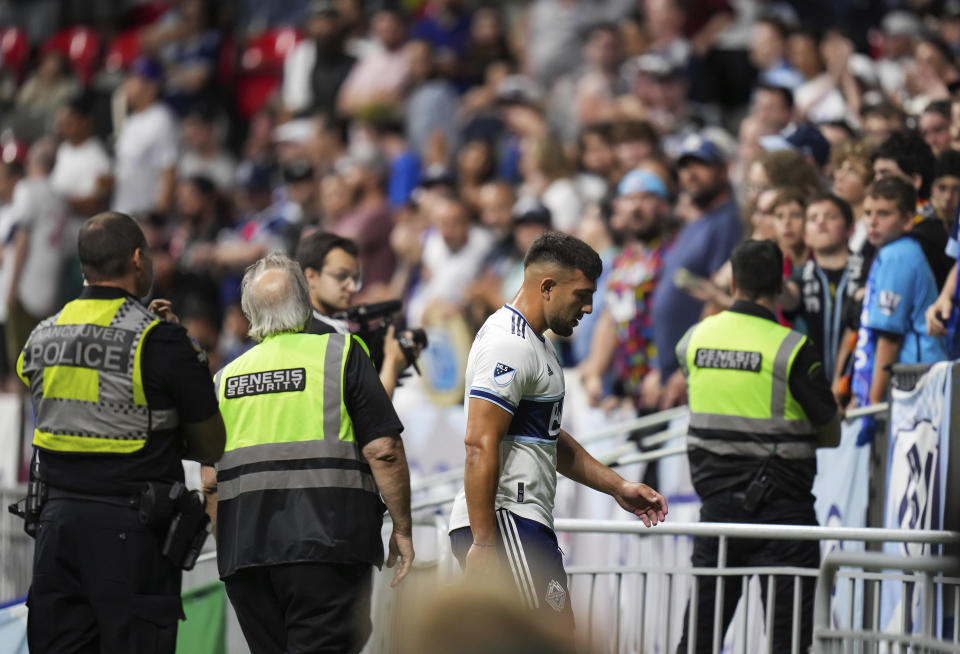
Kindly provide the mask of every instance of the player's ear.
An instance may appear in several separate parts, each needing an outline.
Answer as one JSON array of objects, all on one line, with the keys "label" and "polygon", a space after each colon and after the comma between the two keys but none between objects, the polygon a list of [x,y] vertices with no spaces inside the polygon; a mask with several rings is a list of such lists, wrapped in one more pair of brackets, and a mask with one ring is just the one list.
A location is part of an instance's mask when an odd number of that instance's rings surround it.
[{"label": "player's ear", "polygon": [[544,277],[540,283],[540,291],[544,296],[549,297],[550,292],[557,284],[556,280],[551,277]]}]

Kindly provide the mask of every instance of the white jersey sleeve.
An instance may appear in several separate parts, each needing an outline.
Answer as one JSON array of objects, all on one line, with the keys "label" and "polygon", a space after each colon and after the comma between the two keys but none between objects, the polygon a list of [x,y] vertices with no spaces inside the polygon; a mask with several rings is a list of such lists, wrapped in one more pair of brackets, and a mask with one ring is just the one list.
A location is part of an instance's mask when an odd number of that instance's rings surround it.
[{"label": "white jersey sleeve", "polygon": [[469,384],[468,396],[492,402],[511,414],[515,414],[520,403],[529,388],[535,383],[537,372],[535,354],[526,341],[489,324],[475,342]]}]

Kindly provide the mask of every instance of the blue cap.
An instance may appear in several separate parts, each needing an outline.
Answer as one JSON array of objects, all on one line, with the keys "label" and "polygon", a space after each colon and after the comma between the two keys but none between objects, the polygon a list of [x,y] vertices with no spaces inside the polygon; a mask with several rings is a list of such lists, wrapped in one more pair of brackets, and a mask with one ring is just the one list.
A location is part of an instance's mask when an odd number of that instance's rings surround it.
[{"label": "blue cap", "polygon": [[155,60],[145,57],[140,57],[131,64],[130,71],[131,75],[136,75],[157,83],[161,83],[164,77],[162,68]]},{"label": "blue cap", "polygon": [[652,193],[663,199],[668,199],[668,191],[663,181],[656,175],[646,170],[638,169],[634,169],[626,174],[619,183],[617,190],[619,196],[637,193]]},{"label": "blue cap", "polygon": [[812,157],[819,167],[823,167],[828,163],[830,155],[830,144],[816,125],[805,123],[786,127],[781,134],[795,149],[808,156]]},{"label": "blue cap", "polygon": [[697,160],[709,164],[721,164],[725,162],[726,158],[718,146],[712,141],[704,137],[697,134],[693,134],[684,139],[677,162],[678,166],[683,166],[688,160]]}]

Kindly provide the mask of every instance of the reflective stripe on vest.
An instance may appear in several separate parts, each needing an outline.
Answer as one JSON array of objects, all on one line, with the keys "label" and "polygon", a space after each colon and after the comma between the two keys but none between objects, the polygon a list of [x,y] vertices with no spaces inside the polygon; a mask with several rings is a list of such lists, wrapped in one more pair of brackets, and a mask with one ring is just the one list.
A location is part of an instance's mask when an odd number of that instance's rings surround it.
[{"label": "reflective stripe on vest", "polygon": [[[765,319],[731,311],[726,311],[706,319],[688,331],[677,346],[677,356],[688,379],[691,415],[690,428],[696,430],[712,430],[778,437],[777,454],[786,458],[802,458],[815,456],[815,444],[797,437],[811,436],[814,430],[805,413],[790,391],[789,378],[794,358],[806,339],[802,334]],[[749,446],[745,441],[739,454],[762,457],[771,454],[771,444],[760,440]],[[784,446],[789,455],[779,453]],[[709,448],[698,442],[695,447]]]},{"label": "reflective stripe on vest", "polygon": [[129,298],[112,299],[80,299],[70,302],[57,314],[43,321],[33,330],[17,364],[18,374],[30,388],[37,417],[33,444],[45,450],[68,453],[95,453],[132,454],[144,448],[151,431],[176,427],[179,422],[176,410],[150,410],[147,404],[142,377],[142,348],[148,334],[160,321],[137,302]]},{"label": "reflective stripe on vest", "polygon": [[355,488],[378,494],[378,488],[354,438],[353,425],[343,401],[343,378],[350,342],[345,335],[280,334],[268,338],[220,371],[216,378],[217,393],[227,432],[226,451],[217,466],[219,499],[226,502],[245,493],[274,490],[321,488]]}]

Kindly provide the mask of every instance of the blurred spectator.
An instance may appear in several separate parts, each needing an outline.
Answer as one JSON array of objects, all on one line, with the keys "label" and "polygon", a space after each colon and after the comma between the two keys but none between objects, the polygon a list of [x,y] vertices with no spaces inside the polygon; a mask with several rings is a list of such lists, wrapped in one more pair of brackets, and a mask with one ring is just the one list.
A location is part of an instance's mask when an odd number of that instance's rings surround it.
[{"label": "blurred spectator", "polygon": [[326,229],[340,236],[353,240],[359,246],[359,256],[365,283],[361,293],[365,298],[380,285],[389,283],[396,263],[390,244],[390,235],[393,225],[387,201],[384,163],[375,150],[369,149],[352,156],[344,166],[343,177],[347,191],[352,200],[346,213],[331,224],[327,222]]},{"label": "blurred spectator", "polygon": [[666,185],[655,175],[643,169],[629,172],[620,183],[610,226],[624,243],[623,251],[613,262],[610,274],[602,291],[604,307],[600,313],[587,360],[581,364],[582,382],[591,402],[597,404],[606,394],[602,383],[607,371],[612,369],[615,382],[613,392],[615,396],[628,398],[637,409],[655,410],[660,400],[655,392],[644,393],[643,380],[651,370],[656,359],[652,302],[654,292],[661,279],[664,257],[672,243],[668,228],[669,200]]},{"label": "blurred spectator", "polygon": [[470,32],[471,16],[464,0],[428,0],[423,17],[412,26],[410,33],[411,38],[427,40],[437,51],[438,55],[445,61],[444,66],[452,70],[455,62],[462,57],[466,49]]},{"label": "blurred spectator", "polygon": [[23,384],[15,374],[16,358],[10,359],[6,345],[9,313],[9,305],[11,290],[10,283],[15,255],[14,241],[16,213],[13,203],[14,190],[24,175],[23,165],[17,160],[5,161],[0,158],[0,331],[3,335],[0,350],[0,373],[3,377],[2,385],[5,392],[19,392]]},{"label": "blurred spectator", "polygon": [[853,44],[837,32],[830,32],[821,39],[812,31],[800,30],[792,34],[789,39],[790,62],[804,78],[804,83],[795,90],[795,100],[797,112],[800,118],[818,123],[845,119],[848,113],[847,100],[840,88],[857,93],[856,83],[849,70],[848,60],[853,51]]},{"label": "blurred spectator", "polygon": [[157,62],[142,57],[136,61],[123,85],[123,90],[130,113],[124,119],[117,136],[116,148],[114,210],[129,214],[152,210],[164,213],[171,207],[177,157],[178,136],[174,116],[166,106],[159,101],[163,72]]},{"label": "blurred spectator", "polygon": [[931,205],[937,217],[949,233],[957,215],[958,201],[960,197],[960,152],[949,149],[940,154],[936,161],[931,188]]},{"label": "blurred spectator", "polygon": [[547,135],[528,143],[527,148],[523,155],[522,167],[524,183],[520,194],[535,197],[549,209],[552,217],[554,229],[570,233],[574,231],[578,223],[583,204],[576,186],[572,178],[573,170],[566,158],[562,145],[556,137]]},{"label": "blurred spectator", "polygon": [[422,158],[430,158],[429,163],[447,163],[447,155],[440,161],[430,155],[430,151],[441,145],[445,156],[458,147],[458,131],[457,118],[460,102],[456,89],[450,81],[438,74],[433,63],[431,45],[426,40],[410,41],[405,52],[409,60],[409,75],[410,87],[405,105],[406,123],[406,134],[411,148]]},{"label": "blurred spectator", "polygon": [[494,4],[486,4],[476,8],[473,14],[465,51],[458,68],[458,83],[464,87],[480,86],[484,84],[487,68],[497,62],[514,62],[514,57],[508,44],[500,8]]},{"label": "blurred spectator", "polygon": [[612,126],[608,123],[597,123],[584,127],[580,133],[578,142],[579,164],[580,171],[577,176],[578,190],[586,202],[600,202],[606,194],[608,187],[615,177],[617,169],[612,140]]},{"label": "blurred spectator", "polygon": [[634,96],[639,105],[635,114],[643,116],[656,127],[658,135],[658,147],[674,158],[678,155],[683,139],[699,130],[711,121],[698,114],[688,101],[688,75],[684,66],[663,55],[645,54],[626,65],[628,77],[632,76]]},{"label": "blurred spectator", "polygon": [[856,307],[855,295],[865,282],[862,272],[848,268],[849,258],[848,242],[853,226],[853,214],[850,205],[835,195],[814,196],[807,207],[804,228],[804,242],[813,254],[803,266],[795,269],[785,288],[792,297],[790,301],[780,300],[784,310],[789,316],[794,305],[798,311],[796,326],[800,326],[818,350],[827,380],[833,380],[840,344],[849,315]]},{"label": "blurred spectator", "polygon": [[747,206],[753,205],[764,190],[791,187],[810,193],[820,190],[821,182],[817,172],[804,156],[792,150],[775,150],[764,154],[753,162],[748,172],[748,183],[745,197]]},{"label": "blurred spectator", "polygon": [[868,145],[876,148],[894,133],[903,130],[905,126],[903,114],[891,104],[884,102],[865,106],[862,111],[860,119],[864,138]]},{"label": "blurred spectator", "polygon": [[32,121],[45,127],[59,107],[82,89],[70,71],[63,54],[56,50],[51,49],[44,53],[36,70],[24,83],[17,94],[15,106],[18,112]]},{"label": "blurred spectator", "polygon": [[216,115],[209,104],[204,103],[195,106],[187,112],[182,121],[183,151],[177,166],[177,173],[180,178],[202,175],[214,182],[219,189],[228,190],[234,182],[236,164],[233,158],[222,146],[221,131]]},{"label": "blurred spectator", "polygon": [[482,265],[492,245],[492,236],[481,227],[473,225],[468,207],[458,198],[441,196],[428,207],[431,225],[423,239],[422,266],[422,280],[411,296],[407,311],[407,322],[411,325],[421,325],[427,312],[431,310],[431,305],[439,304],[457,306],[463,299],[463,290],[478,276]]},{"label": "blurred spectator", "polygon": [[875,65],[880,86],[885,94],[899,104],[902,100],[905,89],[906,74],[914,48],[915,39],[919,37],[923,29],[922,23],[914,14],[906,11],[893,11],[884,16],[881,24],[882,34],[882,57]]},{"label": "blurred spectator", "polygon": [[292,114],[320,112],[334,116],[339,91],[350,72],[356,60],[345,51],[340,17],[335,0],[311,0],[308,6],[305,29],[306,38],[298,43],[288,55],[284,63],[282,91],[282,100],[285,110]]},{"label": "blurred spectator", "polygon": [[751,62],[757,69],[759,73],[759,81],[764,84],[782,87],[792,91],[798,88],[804,81],[802,75],[787,62],[787,40],[789,33],[788,27],[779,19],[771,15],[762,17],[754,23],[750,54]]},{"label": "blurred spectator", "polygon": [[930,102],[920,116],[918,122],[918,130],[933,152],[934,156],[938,156],[943,152],[950,148],[951,142],[950,126],[951,114],[951,105],[948,100]]},{"label": "blurred spectator", "polygon": [[778,190],[770,208],[772,213],[774,230],[777,244],[784,256],[784,276],[789,277],[793,271],[801,268],[810,256],[810,251],[805,241],[804,235],[806,204],[806,195],[798,189],[792,186]]},{"label": "blurred spectator", "polygon": [[227,226],[218,208],[218,198],[215,185],[209,178],[199,175],[182,178],[177,185],[175,197],[175,226],[170,236],[169,252],[182,270],[201,274],[208,273],[213,247],[220,232]]},{"label": "blurred spectator", "polygon": [[892,135],[878,147],[874,154],[874,175],[877,180],[889,177],[898,177],[912,186],[916,193],[915,220],[910,234],[921,244],[939,289],[942,285],[953,263],[945,252],[948,235],[943,223],[937,218],[929,200],[935,166],[935,158],[930,148],[920,135],[912,131],[902,131]]},{"label": "blurred spectator", "polygon": [[86,218],[104,209],[108,202],[112,185],[112,165],[105,149],[93,131],[93,97],[88,93],[73,98],[60,109],[57,118],[57,131],[62,140],[57,150],[55,164],[50,176],[50,182],[53,188],[65,201],[74,217]]},{"label": "blurred spectator", "polygon": [[874,404],[883,401],[887,393],[891,363],[932,363],[943,360],[946,356],[941,339],[927,336],[924,310],[937,299],[937,286],[923,251],[913,239],[903,237],[913,220],[916,200],[914,187],[901,178],[892,176],[876,180],[867,191],[865,206],[869,240],[879,251],[870,271],[866,287],[855,359],[853,392],[859,405]]},{"label": "blurred spectator", "polygon": [[677,285],[676,275],[680,270],[708,279],[727,261],[734,246],[740,239],[743,228],[727,177],[726,160],[715,143],[697,136],[688,138],[678,164],[681,189],[689,193],[693,204],[703,213],[699,218],[684,225],[664,259],[662,281],[657,287],[653,298],[654,334],[658,360],[654,387],[663,386],[660,404],[663,408],[684,403],[685,381],[679,370],[674,349],[681,336],[700,319],[703,302],[691,297]]},{"label": "blurred spectator", "polygon": [[377,121],[373,126],[379,148],[386,158],[388,167],[387,192],[389,204],[392,209],[400,208],[409,202],[413,191],[416,187],[420,176],[421,161],[417,152],[410,147],[405,136],[403,123],[391,117]]},{"label": "blurred spectator", "polygon": [[760,84],[754,88],[750,111],[750,117],[756,120],[765,134],[775,134],[781,132],[793,120],[794,112],[794,100],[793,93],[786,87],[767,84]]},{"label": "blurred spectator", "polygon": [[625,120],[614,124],[612,136],[617,167],[613,169],[612,174],[614,178],[619,179],[628,172],[651,162],[664,159],[657,130],[650,122],[638,120]]},{"label": "blurred spectator", "polygon": [[341,115],[352,116],[378,108],[385,109],[399,104],[403,98],[410,68],[409,56],[404,52],[405,22],[400,10],[383,8],[373,15],[371,30],[375,40],[375,45],[368,54],[359,60],[349,73],[338,93],[337,108]]},{"label": "blurred spectator", "polygon": [[165,99],[180,114],[201,98],[209,94],[216,71],[219,58],[220,36],[216,28],[216,17],[217,3],[213,0],[181,0],[174,8],[168,11],[154,24],[145,29],[141,37],[144,50],[158,58],[165,70]]},{"label": "blurred spectator", "polygon": [[841,147],[833,152],[832,192],[849,204],[856,221],[862,217],[862,206],[866,188],[873,179],[872,152],[865,142],[856,142]]},{"label": "blurred spectator", "polygon": [[467,203],[472,210],[477,211],[480,205],[479,196],[482,185],[493,177],[495,165],[494,154],[490,145],[485,140],[477,139],[472,139],[462,146],[457,156],[456,167],[456,177],[459,194]]},{"label": "blurred spectator", "polygon": [[54,312],[59,298],[59,285],[63,259],[61,241],[67,217],[67,208],[52,187],[49,176],[55,162],[56,146],[52,139],[46,138],[33,143],[28,154],[25,176],[17,182],[13,190],[10,222],[13,226],[13,244],[4,255],[2,279],[8,283],[7,312],[5,335],[8,361],[16,361],[31,332],[40,320]]},{"label": "blurred spectator", "polygon": [[563,140],[568,143],[575,141],[581,125],[587,125],[609,119],[616,110],[615,98],[627,90],[619,74],[619,67],[622,56],[619,32],[613,23],[601,23],[591,27],[587,34],[583,48],[583,65],[558,80],[551,91],[548,118]]}]

